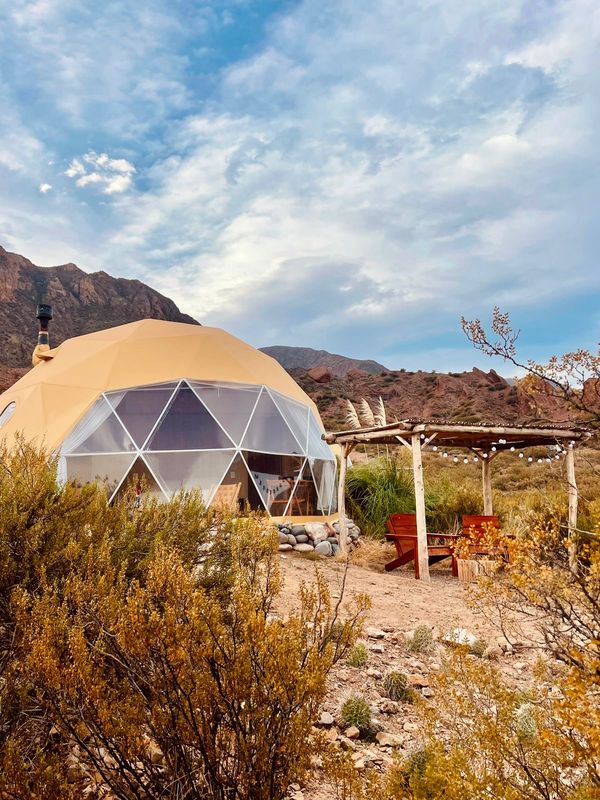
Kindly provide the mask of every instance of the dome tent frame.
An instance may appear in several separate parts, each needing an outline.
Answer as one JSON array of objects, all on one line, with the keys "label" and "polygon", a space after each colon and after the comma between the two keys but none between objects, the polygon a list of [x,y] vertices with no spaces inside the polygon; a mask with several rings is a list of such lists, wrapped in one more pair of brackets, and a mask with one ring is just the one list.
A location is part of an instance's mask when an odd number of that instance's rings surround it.
[{"label": "dome tent frame", "polygon": [[[330,450],[321,437],[321,431],[310,408],[265,385],[202,382],[183,378],[177,381],[142,386],[102,393],[93,406],[66,438],[61,449],[61,475],[63,479],[77,476],[76,461],[95,458],[109,465],[111,461],[121,476],[110,490],[110,501],[116,498],[140,463],[147,469],[163,499],[168,499],[177,491],[186,487],[186,482],[175,483],[167,478],[157,465],[157,459],[196,454],[199,459],[204,458],[205,480],[199,482],[190,474],[191,486],[201,489],[207,506],[212,502],[235,462],[240,460],[263,509],[271,514],[271,509],[260,481],[260,474],[252,469],[249,456],[274,456],[297,460],[297,470],[292,484],[289,477],[281,480],[280,494],[288,495],[280,516],[285,517],[290,515],[301,481],[313,483],[318,515],[327,516],[335,512],[336,498],[335,487],[336,463]],[[223,446],[187,447],[154,447],[153,442],[171,417],[176,400],[184,392],[191,392],[212,425],[222,435],[220,441]],[[245,392],[253,395],[252,405],[243,416],[243,427],[233,431],[222,415],[203,399],[203,392],[220,391],[234,393]],[[131,430],[131,422],[118,410],[121,403],[128,395],[152,392],[163,395],[162,401],[152,414],[153,421],[141,437]],[[286,426],[280,441],[293,444],[279,446],[268,430],[262,441],[255,434],[251,442],[248,436],[257,422],[260,405],[263,400],[270,406],[273,415],[266,420],[270,426]],[[110,428],[107,443],[98,445],[98,433],[104,427]],[[116,437],[110,426],[118,423],[122,444],[115,446]],[[95,412],[100,406],[102,414]]]},{"label": "dome tent frame", "polygon": [[[304,420],[308,408],[313,440],[320,438],[324,432],[318,410],[312,400],[277,361],[221,329],[211,327],[149,319],[145,319],[66,340],[59,346],[46,352],[43,360],[0,396],[0,411],[14,403],[14,413],[1,424],[0,439],[11,448],[20,436],[53,453],[60,453],[68,437],[100,401],[107,403],[105,397],[117,398],[140,387],[161,384],[179,384],[180,380],[208,387],[203,398],[209,408],[202,413],[212,426],[218,426],[211,417],[219,417],[219,410],[210,405],[216,387],[265,387],[264,393],[272,403],[282,394],[292,411],[282,430],[288,444],[295,441],[298,417]],[[281,459],[286,459],[285,476],[292,475],[290,464],[313,483],[336,483],[335,457],[331,448],[321,451],[323,459],[331,463],[325,471],[302,447],[292,463],[287,456],[268,455],[269,451],[286,450],[278,444],[266,446],[257,439],[245,450],[238,439],[235,443],[232,468],[241,465],[247,474],[257,508],[267,505],[257,492],[253,472],[266,473]],[[305,502],[301,514],[297,503],[280,503],[271,512],[273,517],[286,513],[294,517],[325,519],[327,507],[318,514],[307,513]],[[117,447],[124,465],[119,480],[137,457],[143,443],[138,441],[135,445]],[[223,442],[218,442],[221,455],[215,450],[216,460],[223,463],[218,473],[225,471]],[[219,496],[219,504],[230,497],[231,490],[227,489]],[[169,443],[168,448],[188,448],[189,444],[178,445]],[[144,468],[143,473],[155,483],[150,470]],[[100,469],[80,480],[92,480]],[[124,429],[116,419],[114,432]],[[208,447],[200,436],[200,444],[193,447]],[[189,386],[185,396],[194,395]],[[194,457],[183,454],[188,463]],[[143,463],[154,458],[146,455]]]}]

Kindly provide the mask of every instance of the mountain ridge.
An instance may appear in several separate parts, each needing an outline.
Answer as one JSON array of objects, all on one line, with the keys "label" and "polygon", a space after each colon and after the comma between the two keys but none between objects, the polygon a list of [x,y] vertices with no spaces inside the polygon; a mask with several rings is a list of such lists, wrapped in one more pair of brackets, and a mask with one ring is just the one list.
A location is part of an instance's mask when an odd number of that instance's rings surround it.
[{"label": "mountain ridge", "polygon": [[51,325],[50,334],[51,346],[55,347],[68,338],[150,317],[193,324],[200,324],[190,316],[181,312],[173,301],[138,280],[115,278],[103,270],[88,274],[72,263],[48,267],[38,266],[23,256],[8,251],[0,246],[0,324],[4,338],[0,359],[0,364],[5,368],[19,369],[28,366],[37,337],[38,324],[35,318],[35,306],[42,301],[52,304],[55,317]]},{"label": "mountain ridge", "polygon": [[261,348],[262,352],[274,358],[287,370],[296,369],[304,369],[308,370],[317,367],[325,367],[333,375],[337,377],[344,377],[350,370],[357,369],[367,373],[376,375],[389,371],[386,367],[376,361],[368,359],[357,359],[329,352],[325,350],[317,350],[307,347],[275,345]]}]

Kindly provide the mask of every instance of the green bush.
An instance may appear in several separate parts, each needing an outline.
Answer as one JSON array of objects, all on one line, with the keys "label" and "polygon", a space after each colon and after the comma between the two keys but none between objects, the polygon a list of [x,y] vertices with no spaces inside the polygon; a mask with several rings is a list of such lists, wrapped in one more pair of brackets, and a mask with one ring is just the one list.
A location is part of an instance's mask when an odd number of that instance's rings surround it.
[{"label": "green bush", "polygon": [[395,701],[409,701],[412,697],[412,691],[408,683],[408,679],[405,673],[397,671],[391,671],[384,677],[383,686],[386,696]]},{"label": "green bush", "polygon": [[421,652],[426,652],[431,649],[434,640],[433,635],[433,631],[431,627],[425,624],[420,624],[415,630],[408,643],[408,648],[410,652],[420,653]]},{"label": "green bush", "polygon": [[368,651],[366,645],[362,643],[357,643],[352,649],[348,657],[347,662],[349,666],[360,668],[366,665],[368,661]]},{"label": "green bush", "polygon": [[371,726],[371,712],[368,702],[362,697],[358,695],[352,695],[343,703],[341,711],[342,718],[346,727],[355,726],[363,734],[369,733]]},{"label": "green bush", "polygon": [[469,647],[469,652],[477,657],[482,658],[484,653],[487,648],[487,642],[482,639],[478,639]]},{"label": "green bush", "polygon": [[386,531],[386,521],[392,513],[414,513],[414,491],[411,472],[401,465],[401,460],[385,457],[354,466],[347,472],[346,487],[349,513],[366,535],[382,538]]}]

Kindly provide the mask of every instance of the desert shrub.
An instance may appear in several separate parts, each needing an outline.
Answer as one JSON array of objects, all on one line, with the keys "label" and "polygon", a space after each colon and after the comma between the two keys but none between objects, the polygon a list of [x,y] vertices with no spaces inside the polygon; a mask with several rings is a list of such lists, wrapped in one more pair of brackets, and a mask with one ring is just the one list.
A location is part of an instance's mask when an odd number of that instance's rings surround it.
[{"label": "desert shrub", "polygon": [[348,655],[347,662],[350,666],[358,668],[365,666],[368,661],[368,649],[364,643],[356,643]]},{"label": "desert shrub", "polygon": [[417,653],[429,651],[432,647],[434,642],[433,631],[431,627],[425,624],[420,624],[415,629],[412,635],[409,639],[407,645],[409,651]]},{"label": "desert shrub", "polygon": [[[164,509],[150,503],[132,518],[124,506],[107,507],[105,495],[94,487],[59,486],[42,452],[24,445],[18,454],[7,454],[0,477],[0,595],[5,615],[0,630],[4,649],[0,685],[0,797],[40,798],[96,796],[134,797],[273,799],[283,797],[291,781],[300,780],[309,766],[311,734],[331,666],[352,647],[365,607],[362,599],[341,620],[322,579],[301,588],[295,612],[282,621],[272,611],[281,587],[276,533],[255,516],[235,520],[206,516],[192,520],[198,509],[196,498],[182,494]],[[11,552],[18,545],[30,560],[21,564]],[[203,538],[209,522],[212,528],[210,541]],[[146,513],[156,515],[155,531]]]},{"label": "desert shrub", "polygon": [[357,465],[348,470],[346,484],[349,513],[367,536],[384,537],[388,517],[394,513],[411,513],[414,509],[414,492],[411,475],[403,466],[399,459],[387,458],[379,458],[364,464]]},{"label": "desert shrub", "polygon": [[[545,513],[525,536],[511,540],[511,560],[501,577],[482,579],[472,599],[480,610],[498,614],[506,631],[541,650],[545,657],[535,667],[532,686],[525,691],[512,689],[494,664],[473,660],[465,647],[449,652],[444,668],[435,680],[435,693],[430,704],[420,709],[426,749],[435,754],[419,774],[411,773],[404,761],[394,768],[390,777],[390,795],[397,800],[457,800],[466,796],[478,800],[491,797],[507,800],[595,800],[600,794],[600,708],[597,700],[600,689],[600,543],[596,537],[579,538],[574,559],[558,523]],[[445,730],[443,746],[439,741],[438,730]]]},{"label": "desert shrub", "polygon": [[368,703],[365,698],[358,695],[352,695],[346,699],[342,705],[341,712],[342,718],[346,727],[354,726],[364,735],[370,731],[371,727],[371,711]]},{"label": "desert shrub", "polygon": [[398,671],[390,671],[385,676],[383,682],[383,688],[386,696],[395,701],[408,701],[412,699],[412,691],[409,685],[407,675]]},{"label": "desert shrub", "polygon": [[447,465],[446,472],[434,477],[430,481],[429,493],[431,497],[428,518],[428,528],[432,531],[444,532],[456,530],[457,525],[462,527],[462,515],[481,513],[481,490],[480,485],[471,479],[461,480],[453,480],[449,474]]},{"label": "desert shrub", "polygon": [[482,658],[488,646],[486,641],[482,639],[477,639],[470,645],[469,650],[470,654]]}]

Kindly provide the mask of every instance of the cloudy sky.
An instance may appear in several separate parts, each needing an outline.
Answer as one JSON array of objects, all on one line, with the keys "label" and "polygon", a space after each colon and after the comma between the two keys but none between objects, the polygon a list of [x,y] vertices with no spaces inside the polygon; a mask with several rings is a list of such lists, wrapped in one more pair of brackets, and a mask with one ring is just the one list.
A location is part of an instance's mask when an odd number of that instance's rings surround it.
[{"label": "cloudy sky", "polygon": [[459,315],[488,317],[494,303],[511,312],[522,332],[524,355],[536,357],[597,342],[600,328],[600,4],[593,0],[127,0],[0,0],[0,244],[46,266],[73,261],[84,269],[144,280],[176,301],[180,308],[203,322],[224,327],[256,345],[304,345],[382,361],[390,367],[454,370],[488,363],[473,352],[460,331]]}]

